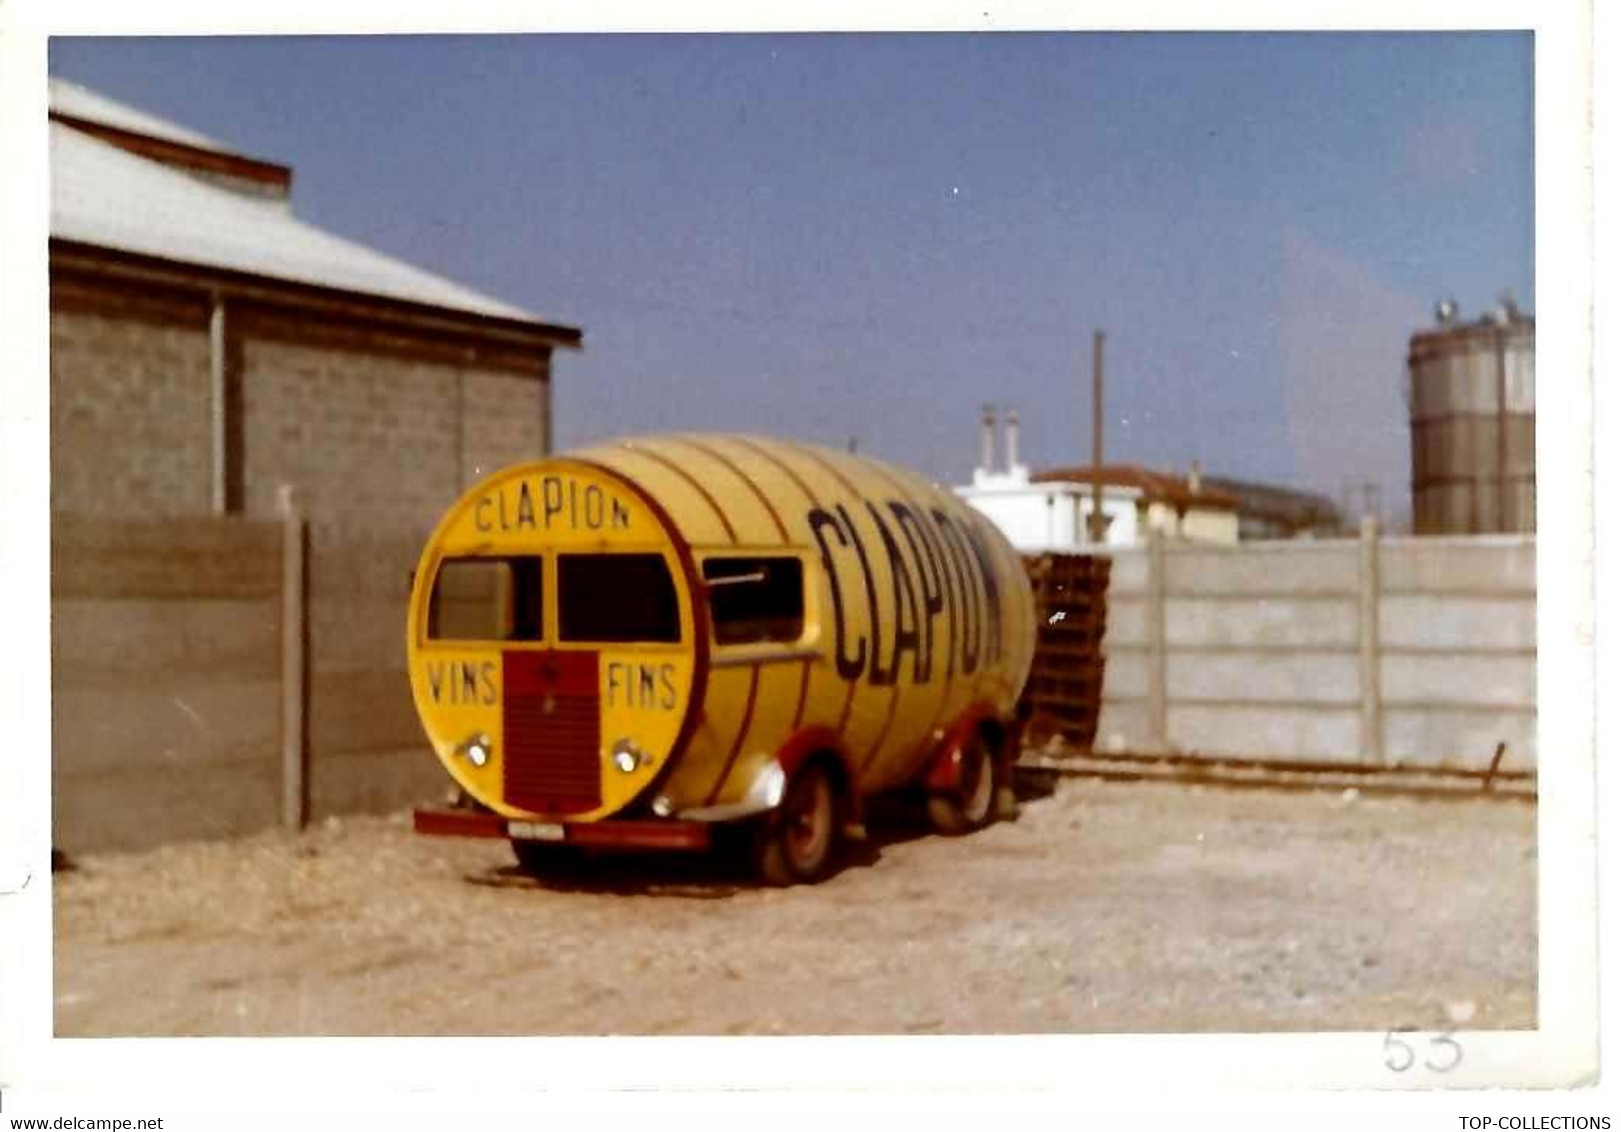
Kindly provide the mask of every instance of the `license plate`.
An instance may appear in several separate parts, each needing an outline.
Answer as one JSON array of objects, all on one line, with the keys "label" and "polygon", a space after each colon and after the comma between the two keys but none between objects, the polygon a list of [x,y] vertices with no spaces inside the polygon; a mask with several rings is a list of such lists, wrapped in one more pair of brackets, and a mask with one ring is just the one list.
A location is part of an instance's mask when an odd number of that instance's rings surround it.
[{"label": "license plate", "polygon": [[561,841],[566,838],[563,824],[520,821],[510,821],[508,825],[508,835],[512,838],[522,840],[551,841]]}]

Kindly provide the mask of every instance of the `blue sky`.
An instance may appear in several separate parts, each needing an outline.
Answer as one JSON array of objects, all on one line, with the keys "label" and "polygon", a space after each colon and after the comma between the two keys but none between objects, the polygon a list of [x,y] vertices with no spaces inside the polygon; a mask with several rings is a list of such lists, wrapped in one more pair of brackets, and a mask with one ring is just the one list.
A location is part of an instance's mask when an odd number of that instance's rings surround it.
[{"label": "blue sky", "polygon": [[1025,460],[1040,467],[1089,457],[1091,331],[1106,330],[1109,458],[1272,480],[1339,494],[1346,483],[1379,482],[1387,500],[1405,500],[1409,457],[1401,384],[1407,337],[1448,294],[1473,318],[1507,289],[1533,311],[1532,38],[1526,34],[1159,34],[588,36],[53,40],[51,71],[295,169],[294,208],[300,216],[584,330],[587,350],[556,362],[557,441],[564,446],[661,428],[741,428],[859,447],[957,483],[975,460],[977,407],[988,400],[1022,410]]}]

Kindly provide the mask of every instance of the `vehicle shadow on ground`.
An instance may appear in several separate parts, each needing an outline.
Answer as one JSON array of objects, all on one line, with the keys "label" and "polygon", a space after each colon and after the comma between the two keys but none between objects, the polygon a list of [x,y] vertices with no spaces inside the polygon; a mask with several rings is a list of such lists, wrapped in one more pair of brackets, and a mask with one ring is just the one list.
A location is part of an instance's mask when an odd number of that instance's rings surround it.
[{"label": "vehicle shadow on ground", "polygon": [[[722,829],[713,848],[701,853],[605,851],[592,853],[558,846],[542,867],[530,872],[514,864],[465,875],[467,884],[500,889],[532,889],[611,896],[649,896],[694,899],[725,899],[742,892],[769,888],[756,878],[749,862],[749,837],[746,829]],[[866,839],[847,844],[834,879],[841,873],[877,866],[887,847],[935,836],[918,798],[900,795],[875,798],[866,805]],[[1014,784],[1021,806],[1052,795],[1060,779],[1056,772],[1020,767]]]}]

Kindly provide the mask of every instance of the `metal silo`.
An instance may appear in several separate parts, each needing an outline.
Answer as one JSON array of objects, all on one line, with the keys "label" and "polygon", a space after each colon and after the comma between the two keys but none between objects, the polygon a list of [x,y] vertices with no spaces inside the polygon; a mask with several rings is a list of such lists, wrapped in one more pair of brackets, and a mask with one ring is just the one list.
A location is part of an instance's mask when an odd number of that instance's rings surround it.
[{"label": "metal silo", "polygon": [[1408,358],[1408,400],[1411,428],[1413,514],[1415,534],[1530,532],[1535,530],[1535,464],[1534,433],[1535,383],[1534,320],[1516,309],[1511,298],[1505,297],[1491,314],[1469,324],[1457,321],[1455,305],[1446,300],[1437,306],[1437,326],[1412,335]]}]

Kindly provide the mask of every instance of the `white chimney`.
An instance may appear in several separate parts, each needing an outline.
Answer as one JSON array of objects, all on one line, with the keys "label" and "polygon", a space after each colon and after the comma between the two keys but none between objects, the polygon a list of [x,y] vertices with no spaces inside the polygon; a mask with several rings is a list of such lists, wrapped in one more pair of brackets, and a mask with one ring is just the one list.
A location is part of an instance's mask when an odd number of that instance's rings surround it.
[{"label": "white chimney", "polygon": [[1202,487],[1202,469],[1200,461],[1196,460],[1191,462],[1187,480],[1188,489],[1191,494],[1198,494]]},{"label": "white chimney", "polygon": [[1005,420],[1007,460],[1007,470],[1010,475],[1017,476],[1020,470],[1019,459],[1019,430],[1020,424],[1018,410],[1010,405],[1006,410]]},{"label": "white chimney", "polygon": [[996,418],[994,407],[988,404],[982,407],[981,449],[979,467],[982,472],[988,475],[995,471],[995,440]]}]

